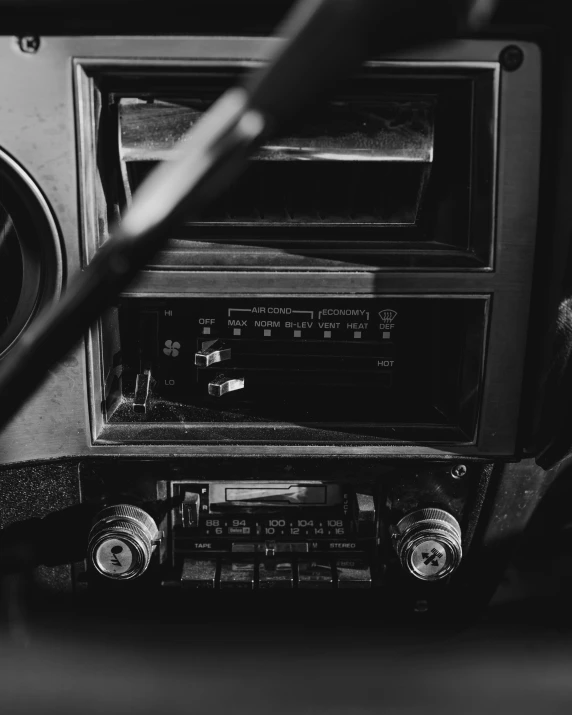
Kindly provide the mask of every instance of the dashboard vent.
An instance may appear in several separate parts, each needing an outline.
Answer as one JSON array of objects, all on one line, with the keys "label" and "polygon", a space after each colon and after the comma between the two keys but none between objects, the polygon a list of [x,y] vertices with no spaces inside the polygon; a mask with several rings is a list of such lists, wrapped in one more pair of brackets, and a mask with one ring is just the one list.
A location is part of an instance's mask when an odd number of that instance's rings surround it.
[{"label": "dashboard vent", "polygon": [[[188,218],[193,225],[267,227],[294,226],[416,226],[433,160],[434,132],[434,102],[430,99],[394,98],[367,102],[347,101],[330,103],[325,111],[308,118],[297,134],[283,137],[263,147],[255,155],[247,172],[206,214]],[[123,99],[119,106],[120,129],[120,154],[126,193],[129,198],[157,161],[171,159],[171,151],[208,108],[208,102],[197,101],[185,106],[168,103]]]}]

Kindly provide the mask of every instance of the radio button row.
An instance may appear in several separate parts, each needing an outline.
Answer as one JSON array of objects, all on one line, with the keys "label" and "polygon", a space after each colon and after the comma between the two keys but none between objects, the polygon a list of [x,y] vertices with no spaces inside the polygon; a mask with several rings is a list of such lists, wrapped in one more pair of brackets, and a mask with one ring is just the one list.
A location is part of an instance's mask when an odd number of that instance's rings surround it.
[{"label": "radio button row", "polygon": [[252,590],[258,585],[261,590],[282,589],[293,589],[295,585],[296,568],[298,577],[298,589],[333,589],[337,583],[338,589],[367,589],[372,587],[371,569],[364,559],[345,559],[332,563],[327,559],[300,560],[296,563],[283,559],[262,559],[258,565],[251,561],[232,561],[226,557],[222,559],[218,573],[216,559],[185,559],[181,576],[181,585],[188,588],[231,589],[241,589]]}]

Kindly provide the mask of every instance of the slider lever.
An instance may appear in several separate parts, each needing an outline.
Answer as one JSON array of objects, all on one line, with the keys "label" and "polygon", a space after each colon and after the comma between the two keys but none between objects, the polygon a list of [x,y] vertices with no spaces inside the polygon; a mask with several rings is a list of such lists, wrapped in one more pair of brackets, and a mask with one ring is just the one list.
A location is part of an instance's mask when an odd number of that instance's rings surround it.
[{"label": "slider lever", "polygon": [[149,369],[144,372],[137,375],[136,379],[135,394],[133,404],[133,412],[146,414],[147,404],[150,391],[152,377]]},{"label": "slider lever", "polygon": [[210,396],[219,397],[229,392],[230,392],[245,388],[245,381],[243,377],[227,377],[224,375],[220,375],[208,384],[208,392]]},{"label": "slider lever", "polygon": [[181,506],[182,525],[185,527],[197,527],[199,523],[200,495],[194,492],[185,492],[184,500]]},{"label": "slider lever", "polygon": [[195,365],[199,367],[208,367],[213,364],[231,359],[231,349],[225,345],[222,341],[215,340],[204,342],[200,351],[195,354]]}]

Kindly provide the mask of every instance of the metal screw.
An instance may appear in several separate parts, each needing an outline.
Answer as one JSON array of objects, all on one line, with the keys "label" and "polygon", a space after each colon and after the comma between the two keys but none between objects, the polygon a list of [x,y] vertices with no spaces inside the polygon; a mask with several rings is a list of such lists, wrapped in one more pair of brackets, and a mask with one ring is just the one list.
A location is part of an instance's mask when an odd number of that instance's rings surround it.
[{"label": "metal screw", "polygon": [[465,476],[467,472],[467,467],[463,464],[459,464],[454,466],[451,470],[451,476],[456,479],[459,479]]},{"label": "metal screw", "polygon": [[18,44],[21,51],[28,54],[32,54],[36,53],[39,49],[40,45],[40,38],[37,36],[24,36],[19,38],[18,39]]},{"label": "metal screw", "polygon": [[425,613],[427,612],[429,607],[428,605],[428,601],[426,600],[420,599],[418,600],[417,600],[414,606],[414,612],[417,613]]},{"label": "metal screw", "polygon": [[520,47],[513,45],[509,45],[503,49],[499,56],[499,60],[503,68],[507,71],[512,72],[518,69],[522,64],[524,60],[524,54]]}]

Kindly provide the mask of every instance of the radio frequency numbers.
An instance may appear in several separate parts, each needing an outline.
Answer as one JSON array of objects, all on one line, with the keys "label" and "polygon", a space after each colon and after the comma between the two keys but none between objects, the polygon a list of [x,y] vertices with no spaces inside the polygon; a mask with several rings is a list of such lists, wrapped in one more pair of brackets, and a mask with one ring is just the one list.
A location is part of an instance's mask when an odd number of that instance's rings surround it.
[{"label": "radio frequency numbers", "polygon": [[269,518],[262,523],[241,518],[224,520],[211,518],[204,520],[205,534],[209,536],[259,536],[263,534],[270,537],[282,536],[295,537],[344,536],[346,532],[344,521],[340,519],[330,519],[323,521],[317,521],[313,519],[302,519],[291,522],[280,518]]},{"label": "radio frequency numbers", "polygon": [[204,520],[205,534],[210,536],[214,535],[219,536],[251,536],[260,535],[260,529],[258,524],[246,519],[241,518],[225,520],[209,518]]},{"label": "radio frequency numbers", "polygon": [[309,519],[307,520],[297,520],[292,522],[288,522],[284,519],[268,519],[265,525],[265,534],[268,536],[287,535],[292,537],[338,536],[343,536],[346,532],[343,520],[337,519],[327,520],[326,522]]}]

